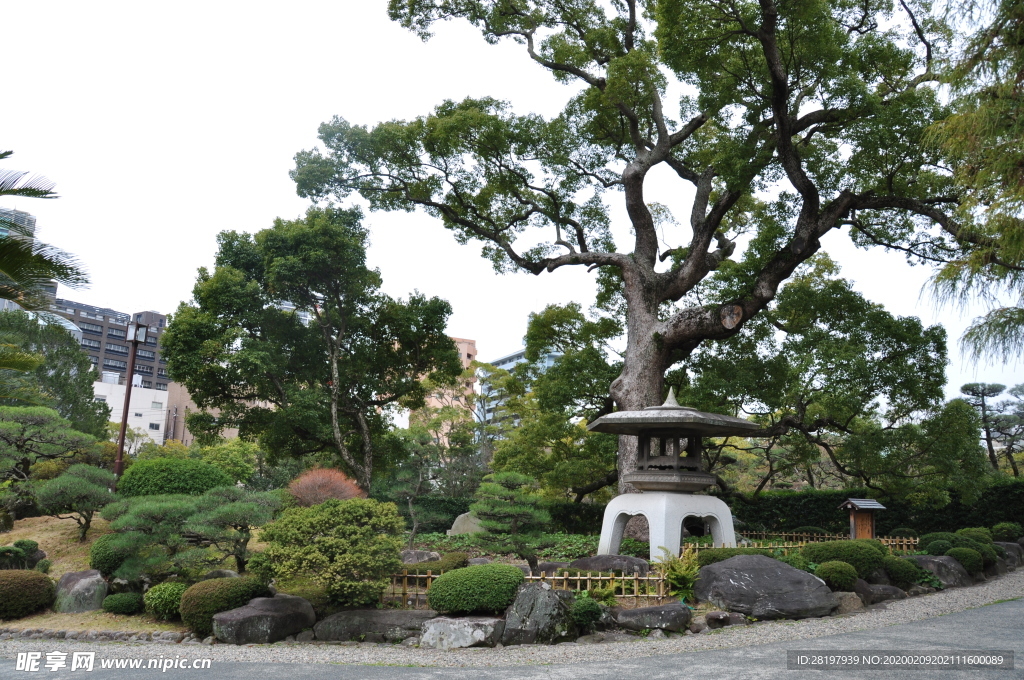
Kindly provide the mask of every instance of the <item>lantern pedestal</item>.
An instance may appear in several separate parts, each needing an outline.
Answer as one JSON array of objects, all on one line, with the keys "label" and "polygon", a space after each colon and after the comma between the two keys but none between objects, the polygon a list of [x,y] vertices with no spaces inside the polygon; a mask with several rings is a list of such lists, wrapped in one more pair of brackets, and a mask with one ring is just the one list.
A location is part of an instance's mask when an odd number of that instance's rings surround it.
[{"label": "lantern pedestal", "polygon": [[612,499],[605,510],[598,554],[618,554],[626,524],[633,515],[641,514],[647,519],[649,527],[650,557],[651,561],[662,558],[661,547],[668,549],[674,556],[680,553],[684,517],[693,516],[704,518],[710,525],[715,546],[735,547],[735,535],[731,512],[727,504],[716,497],[667,492],[648,491],[643,493],[622,494]]}]

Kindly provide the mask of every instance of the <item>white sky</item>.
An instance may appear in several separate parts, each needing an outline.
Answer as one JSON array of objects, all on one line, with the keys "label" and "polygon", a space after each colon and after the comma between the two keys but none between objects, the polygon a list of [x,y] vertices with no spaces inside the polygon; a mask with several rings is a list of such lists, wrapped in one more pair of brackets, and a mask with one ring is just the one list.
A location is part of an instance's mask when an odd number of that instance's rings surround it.
[{"label": "white sky", "polygon": [[[315,145],[317,126],[337,114],[361,125],[425,114],[444,99],[487,95],[513,102],[518,113],[556,114],[571,91],[535,67],[513,43],[490,47],[467,24],[445,24],[427,44],[387,19],[385,0],[295,1],[276,5],[246,2],[58,2],[4,2],[4,104],[0,109],[0,148],[16,151],[3,167],[41,173],[56,182],[61,199],[49,201],[0,198],[0,204],[36,214],[39,238],[79,256],[93,280],[88,290],[60,290],[61,297],[129,312],[151,309],[168,313],[190,295],[197,267],[212,265],[217,232],[227,229],[254,231],[269,227],[276,216],[295,218],[306,210],[288,175],[295,152]],[[593,283],[582,267],[541,275],[496,275],[475,245],[461,246],[433,219],[421,214],[372,213],[366,219],[373,232],[369,261],[383,272],[386,292],[400,297],[415,289],[450,300],[454,310],[448,332],[476,340],[481,359],[489,360],[520,348],[528,314],[550,303],[593,302]],[[857,251],[843,234],[832,233],[824,244],[859,290],[895,313],[946,325],[950,335],[949,396],[965,381],[1024,383],[1024,370],[1019,366],[970,366],[960,360],[955,341],[980,306],[966,313],[936,308],[928,294],[920,295],[930,272],[879,250]],[[679,183],[663,173],[652,181],[647,200],[676,205],[676,216],[688,215]],[[616,234],[629,236],[620,219]]]}]

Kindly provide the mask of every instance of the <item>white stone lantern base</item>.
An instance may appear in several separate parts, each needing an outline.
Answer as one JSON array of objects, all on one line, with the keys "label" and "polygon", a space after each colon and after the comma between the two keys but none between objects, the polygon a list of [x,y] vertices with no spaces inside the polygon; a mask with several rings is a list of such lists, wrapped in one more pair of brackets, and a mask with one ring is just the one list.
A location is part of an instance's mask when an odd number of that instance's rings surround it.
[{"label": "white stone lantern base", "polygon": [[604,516],[598,554],[618,554],[626,524],[631,517],[639,514],[645,516],[649,524],[650,558],[653,561],[662,557],[661,547],[665,547],[674,555],[680,555],[683,519],[690,516],[700,517],[706,520],[710,526],[715,546],[735,547],[735,535],[731,512],[727,504],[718,498],[710,496],[668,492],[644,492],[618,495],[608,504]]}]

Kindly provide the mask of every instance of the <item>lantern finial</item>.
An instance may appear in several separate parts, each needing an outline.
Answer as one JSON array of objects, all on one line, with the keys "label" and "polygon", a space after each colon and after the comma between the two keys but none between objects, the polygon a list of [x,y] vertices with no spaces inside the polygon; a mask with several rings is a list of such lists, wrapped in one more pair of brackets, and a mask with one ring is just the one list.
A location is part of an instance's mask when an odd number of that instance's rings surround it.
[{"label": "lantern finial", "polygon": [[676,399],[674,392],[674,387],[670,387],[668,395],[662,407],[677,408],[681,408]]}]

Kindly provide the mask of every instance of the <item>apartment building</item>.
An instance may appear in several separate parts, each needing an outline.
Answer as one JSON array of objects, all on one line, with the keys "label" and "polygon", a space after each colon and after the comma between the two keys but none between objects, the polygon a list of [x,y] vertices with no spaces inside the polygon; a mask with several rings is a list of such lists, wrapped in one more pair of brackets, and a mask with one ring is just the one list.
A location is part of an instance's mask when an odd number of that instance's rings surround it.
[{"label": "apartment building", "polygon": [[[505,399],[503,394],[481,394],[481,396],[477,409],[477,417],[479,421],[487,423],[493,422],[497,416],[499,410]],[[525,348],[500,357],[488,363],[498,369],[510,371],[517,365],[526,362]],[[559,352],[550,352],[542,356],[539,367],[541,371],[545,371],[549,368],[563,355]]]}]

